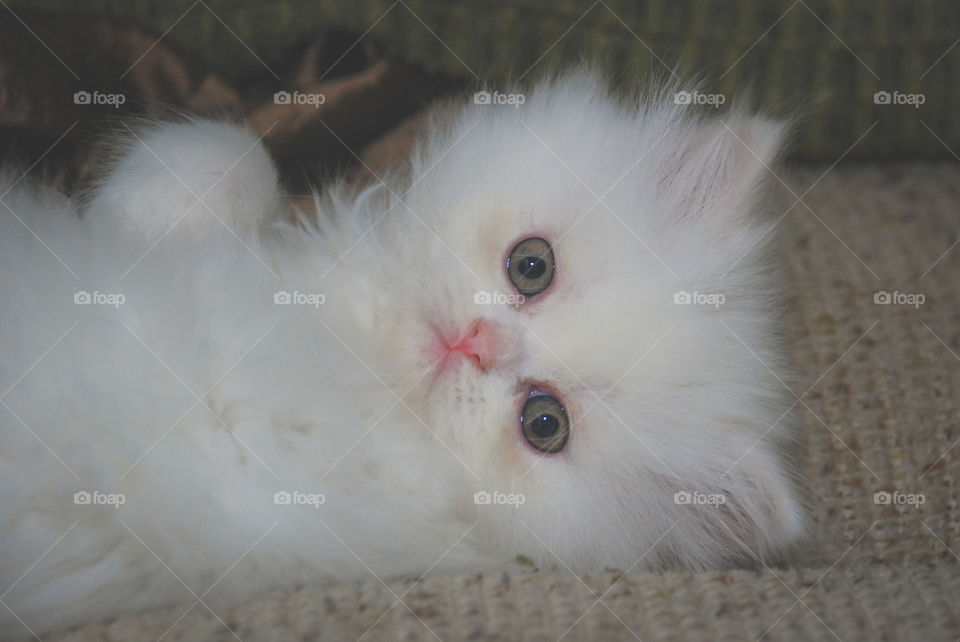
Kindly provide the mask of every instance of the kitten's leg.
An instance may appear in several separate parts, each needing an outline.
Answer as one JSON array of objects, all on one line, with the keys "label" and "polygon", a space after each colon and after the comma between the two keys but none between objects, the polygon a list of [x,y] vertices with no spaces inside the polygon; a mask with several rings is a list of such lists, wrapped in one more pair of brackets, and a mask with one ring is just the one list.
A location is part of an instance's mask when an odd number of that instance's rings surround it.
[{"label": "kitten's leg", "polygon": [[230,234],[246,239],[258,234],[263,227],[284,216],[289,211],[279,186],[277,171],[268,152],[253,132],[244,126],[222,121],[198,119],[189,121],[158,124],[144,131],[133,132],[120,146],[111,170],[96,185],[86,201],[84,215],[117,231],[128,232],[151,243],[163,235],[183,236],[195,238],[208,232]]}]

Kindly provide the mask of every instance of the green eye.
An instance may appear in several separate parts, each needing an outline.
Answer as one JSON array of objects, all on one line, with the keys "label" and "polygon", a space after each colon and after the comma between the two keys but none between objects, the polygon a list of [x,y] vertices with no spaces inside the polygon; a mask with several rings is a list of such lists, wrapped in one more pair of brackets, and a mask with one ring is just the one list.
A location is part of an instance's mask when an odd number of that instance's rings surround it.
[{"label": "green eye", "polygon": [[519,242],[511,251],[506,264],[508,276],[519,293],[525,296],[532,296],[545,291],[552,281],[555,269],[554,256],[552,249],[547,241],[538,237],[532,237]]},{"label": "green eye", "polygon": [[520,420],[524,437],[533,448],[545,453],[556,453],[563,450],[569,435],[569,421],[561,402],[549,394],[534,394],[528,398],[522,410]]}]

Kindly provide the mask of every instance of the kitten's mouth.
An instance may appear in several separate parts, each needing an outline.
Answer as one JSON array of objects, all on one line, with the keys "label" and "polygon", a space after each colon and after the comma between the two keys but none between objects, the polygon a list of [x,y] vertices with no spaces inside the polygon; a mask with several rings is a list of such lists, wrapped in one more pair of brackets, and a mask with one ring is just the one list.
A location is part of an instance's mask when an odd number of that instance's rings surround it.
[{"label": "kitten's mouth", "polygon": [[425,349],[425,354],[438,373],[457,369],[464,363],[470,363],[480,371],[485,372],[495,365],[499,332],[495,323],[483,319],[479,319],[468,325],[466,331],[454,332],[449,328],[433,326],[433,336]]}]

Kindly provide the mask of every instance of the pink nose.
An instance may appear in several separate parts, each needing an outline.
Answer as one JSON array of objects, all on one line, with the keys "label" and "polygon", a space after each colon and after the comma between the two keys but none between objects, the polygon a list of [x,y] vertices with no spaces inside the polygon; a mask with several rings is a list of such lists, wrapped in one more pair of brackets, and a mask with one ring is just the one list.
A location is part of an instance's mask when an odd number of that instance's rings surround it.
[{"label": "pink nose", "polygon": [[479,320],[471,325],[465,334],[448,347],[449,354],[458,353],[475,362],[481,370],[486,371],[494,364],[496,357],[498,334],[495,324],[484,320]]}]

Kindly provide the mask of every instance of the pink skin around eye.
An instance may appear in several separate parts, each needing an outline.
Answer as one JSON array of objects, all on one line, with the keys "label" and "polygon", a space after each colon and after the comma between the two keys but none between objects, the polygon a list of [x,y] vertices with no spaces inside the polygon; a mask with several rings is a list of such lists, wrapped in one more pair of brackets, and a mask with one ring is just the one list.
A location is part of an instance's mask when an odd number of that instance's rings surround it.
[{"label": "pink skin around eye", "polygon": [[540,381],[527,383],[524,387],[526,392],[519,396],[515,409],[518,441],[524,446],[526,451],[537,457],[561,458],[569,451],[569,444],[573,436],[573,429],[567,441],[567,445],[562,451],[555,453],[545,453],[533,447],[526,439],[523,434],[521,418],[523,408],[529,398],[538,395],[547,394],[561,401],[572,427],[572,420],[569,409],[558,391],[552,384]]},{"label": "pink skin around eye", "polygon": [[[562,235],[558,235],[552,230],[542,230],[538,232],[528,232],[521,235],[508,244],[502,258],[501,265],[504,266],[504,276],[508,287],[515,290],[509,279],[506,275],[506,271],[512,249],[518,244],[524,240],[535,237],[542,238],[552,245],[552,239]],[[524,305],[530,304],[541,299],[557,288],[560,275],[560,269],[555,265],[555,271],[549,286],[541,292],[527,297]],[[554,249],[554,257],[555,263],[559,262],[556,255],[556,249]]]},{"label": "pink skin around eye", "polygon": [[496,323],[488,320],[480,319],[469,325],[466,331],[453,331],[449,328],[434,328],[434,336],[427,345],[425,352],[431,363],[435,363],[441,371],[459,366],[463,361],[468,361],[484,372],[496,365],[499,350],[500,330]]}]

